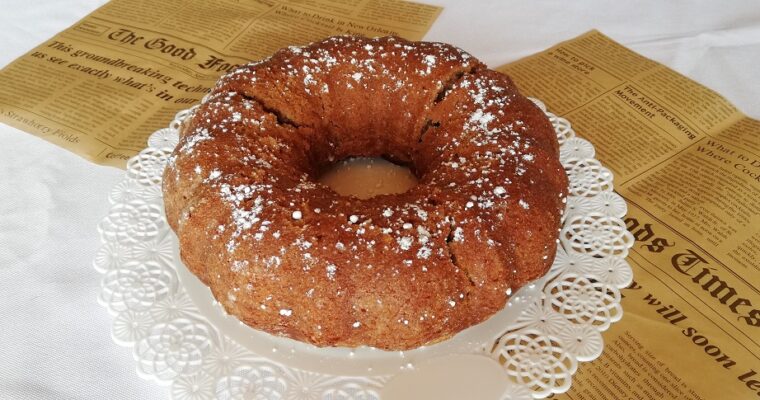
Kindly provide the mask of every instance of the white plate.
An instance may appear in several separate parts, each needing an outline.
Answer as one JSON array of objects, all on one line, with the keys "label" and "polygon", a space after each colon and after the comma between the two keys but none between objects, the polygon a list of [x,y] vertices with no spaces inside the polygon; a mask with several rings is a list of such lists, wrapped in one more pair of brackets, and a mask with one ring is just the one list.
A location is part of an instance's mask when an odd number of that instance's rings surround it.
[{"label": "white plate", "polygon": [[[590,361],[600,356],[603,346],[601,333],[622,316],[619,290],[632,281],[632,271],[624,259],[634,241],[621,219],[626,211],[625,201],[612,191],[612,174],[594,158],[594,148],[588,141],[576,137],[568,121],[547,112],[561,143],[561,159],[570,180],[570,191],[557,256],[549,274],[514,294],[508,306],[490,319],[437,344],[404,352],[391,352],[370,348],[321,348],[254,330],[222,312],[206,287],[178,261],[177,240],[164,218],[161,184],[163,170],[177,140],[179,124],[193,109],[180,112],[170,126],[152,134],[148,147],[128,162],[125,179],[108,194],[112,207],[99,226],[103,244],[94,260],[95,269],[104,274],[99,301],[115,316],[112,334],[116,343],[132,347],[140,376],[171,386],[172,399],[322,399],[326,400],[433,399],[489,398],[508,399],[542,398],[568,390],[578,362]],[[542,102],[534,100],[545,112]]]}]

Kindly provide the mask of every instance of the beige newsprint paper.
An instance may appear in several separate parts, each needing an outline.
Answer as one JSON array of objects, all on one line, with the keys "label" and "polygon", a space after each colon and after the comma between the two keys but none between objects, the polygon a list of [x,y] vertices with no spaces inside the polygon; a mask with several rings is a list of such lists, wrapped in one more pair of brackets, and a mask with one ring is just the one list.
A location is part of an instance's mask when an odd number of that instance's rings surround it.
[{"label": "beige newsprint paper", "polygon": [[[719,95],[659,64],[634,53],[595,31],[499,69],[513,76],[524,93],[544,100],[552,111],[570,120],[578,134],[594,143],[598,158],[615,173],[615,188],[628,202],[627,226],[637,240],[628,259],[635,271],[635,283],[623,292],[625,317],[604,334],[605,351],[598,361],[581,365],[570,391],[555,398],[575,400],[599,399],[760,399],[760,147],[760,123],[743,115]],[[122,167],[128,158],[144,148],[147,135],[168,123],[176,112],[197,103],[223,73],[248,60],[261,59],[282,46],[302,44],[333,34],[353,33],[371,36],[393,34],[420,40],[442,9],[437,7],[396,0],[303,0],[286,2],[243,0],[114,0],[15,61],[0,71],[0,120],[66,148],[98,163]]]},{"label": "beige newsprint paper", "polygon": [[113,0],[5,67],[0,73],[0,121],[48,140],[100,164],[124,167],[126,160],[144,148],[149,134],[169,123],[176,112],[196,104],[221,75],[240,64],[265,57],[284,46],[305,44],[334,34],[357,34],[369,36],[396,35],[414,40],[421,40],[443,8],[418,3],[395,0],[207,0]]},{"label": "beige newsprint paper", "polygon": [[635,283],[623,291],[624,318],[604,334],[605,351],[594,363],[581,364],[570,391],[555,398],[576,400],[605,399],[760,399],[760,200],[760,122],[745,116],[718,94],[665,67],[628,50],[595,30],[541,53],[498,68],[512,76],[524,93],[544,100],[552,111],[570,120],[578,135],[593,142],[599,159],[615,173],[615,189],[627,200],[629,212],[624,221],[636,240],[628,260],[634,270]]}]

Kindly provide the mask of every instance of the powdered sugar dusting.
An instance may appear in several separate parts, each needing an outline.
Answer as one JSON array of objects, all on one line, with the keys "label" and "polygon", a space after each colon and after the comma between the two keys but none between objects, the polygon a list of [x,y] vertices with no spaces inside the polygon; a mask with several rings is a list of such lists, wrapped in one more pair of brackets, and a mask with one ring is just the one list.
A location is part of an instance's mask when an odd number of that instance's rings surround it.
[{"label": "powdered sugar dusting", "polygon": [[[298,296],[325,307],[354,295],[346,277],[361,276],[400,280],[409,279],[419,286],[443,273],[462,277],[470,261],[456,252],[470,249],[496,252],[501,245],[499,231],[511,223],[507,219],[516,212],[527,214],[531,206],[518,194],[527,178],[519,179],[542,153],[543,147],[535,145],[526,124],[505,114],[516,99],[506,80],[489,75],[468,54],[437,44],[415,46],[400,39],[329,38],[328,43],[345,44],[330,51],[314,46],[292,47],[275,55],[274,62],[263,61],[233,70],[219,85],[238,85],[240,93],[212,93],[197,113],[207,124],[185,133],[178,155],[202,154],[191,167],[195,177],[219,197],[212,207],[226,207],[223,219],[207,228],[211,236],[225,247],[218,256],[226,260],[225,267],[241,279],[252,278],[239,286],[249,292],[226,291],[229,301],[241,302],[242,296],[259,296],[255,308],[272,316],[305,318],[305,313],[288,296]],[[294,92],[312,105],[329,98],[334,108],[342,93],[381,97],[394,108],[402,104],[405,111],[394,117],[411,123],[421,118],[412,110],[420,110],[430,119],[428,135],[437,139],[424,190],[420,190],[416,198],[395,198],[386,205],[335,198],[303,171],[291,172],[286,156],[295,146],[288,140],[313,127],[278,102],[264,105],[272,78],[278,76],[277,91],[285,100]],[[450,308],[464,309],[469,305],[458,287],[450,293],[442,293],[437,304],[448,311],[413,315],[398,314],[398,323],[411,328],[421,321],[449,319]],[[218,139],[236,153],[233,157],[198,144]],[[342,320],[343,327],[371,329],[370,319]],[[288,284],[289,274],[295,274],[306,286]],[[437,115],[440,102],[452,110],[449,115]],[[479,288],[487,283],[475,275],[471,282]],[[338,148],[341,143],[327,143],[327,148]],[[262,140],[249,141],[251,132]],[[449,95],[457,107],[448,107]],[[195,210],[186,210],[185,219]],[[382,260],[395,260],[386,266]]]},{"label": "powdered sugar dusting", "polygon": [[333,280],[335,279],[335,275],[337,271],[337,266],[333,264],[329,264],[326,268],[326,274],[328,278],[328,279]]},{"label": "powdered sugar dusting", "polygon": [[408,236],[404,236],[404,237],[397,238],[397,241],[400,248],[405,251],[410,249],[413,242],[413,238]]}]

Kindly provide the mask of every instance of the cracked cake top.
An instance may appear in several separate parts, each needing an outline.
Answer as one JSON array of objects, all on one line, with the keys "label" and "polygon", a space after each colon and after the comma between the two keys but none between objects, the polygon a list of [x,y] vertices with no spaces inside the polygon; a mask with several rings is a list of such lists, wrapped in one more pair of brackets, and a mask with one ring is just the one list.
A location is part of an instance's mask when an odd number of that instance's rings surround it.
[{"label": "cracked cake top", "polygon": [[[323,346],[372,346],[385,349],[407,349],[439,341],[483,320],[503,307],[511,292],[545,273],[552,264],[568,183],[558,159],[558,143],[548,118],[519,92],[509,77],[486,68],[481,62],[456,47],[440,43],[412,42],[393,37],[371,38],[339,36],[305,46],[282,49],[266,60],[252,63],[226,74],[182,127],[180,140],[163,178],[167,218],[180,240],[182,260],[211,290],[227,311],[254,328]],[[317,180],[321,172],[339,160],[354,157],[383,157],[411,168],[419,183],[405,193],[361,199],[339,195]]]}]

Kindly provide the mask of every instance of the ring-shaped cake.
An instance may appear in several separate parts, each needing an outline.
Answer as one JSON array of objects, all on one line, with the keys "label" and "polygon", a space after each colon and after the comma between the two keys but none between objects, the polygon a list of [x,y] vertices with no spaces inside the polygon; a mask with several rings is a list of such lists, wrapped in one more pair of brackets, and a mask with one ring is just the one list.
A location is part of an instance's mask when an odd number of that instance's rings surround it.
[{"label": "ring-shaped cake", "polygon": [[[567,192],[567,178],[560,163],[555,132],[543,112],[518,92],[512,81],[456,47],[440,43],[412,42],[394,37],[371,38],[338,36],[302,47],[284,48],[265,60],[247,64],[224,76],[180,129],[181,137],[164,175],[163,188],[167,220],[179,238],[182,261],[210,290],[227,311],[254,328],[321,346],[370,346],[390,350],[404,350],[443,340],[501,310],[512,292],[544,274],[552,263]],[[405,193],[361,199],[340,195],[317,180],[321,173],[339,160],[354,157],[382,157],[412,169],[419,183]]]}]

